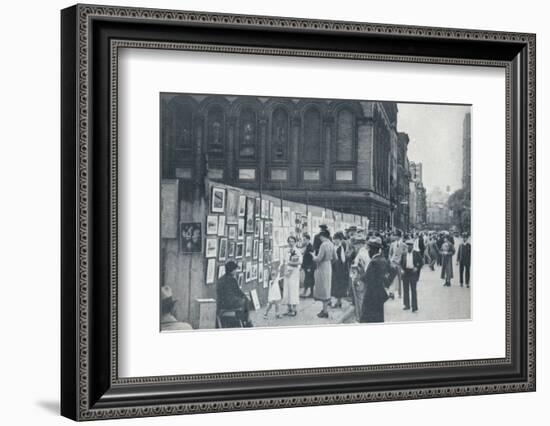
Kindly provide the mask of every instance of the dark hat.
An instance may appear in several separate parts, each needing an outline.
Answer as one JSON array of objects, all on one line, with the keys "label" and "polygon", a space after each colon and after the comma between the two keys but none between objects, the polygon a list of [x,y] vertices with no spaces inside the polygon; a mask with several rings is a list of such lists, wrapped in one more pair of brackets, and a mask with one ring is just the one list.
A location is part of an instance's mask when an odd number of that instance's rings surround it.
[{"label": "dark hat", "polygon": [[380,237],[373,237],[368,240],[367,244],[371,247],[381,248],[382,246],[382,241]]},{"label": "dark hat", "polygon": [[238,269],[238,266],[236,262],[232,260],[230,260],[225,263],[225,272],[228,274],[232,272],[237,269]]},{"label": "dark hat", "polygon": [[320,223],[319,228],[323,230],[328,230],[328,226],[325,224],[321,224]]},{"label": "dark hat", "polygon": [[345,234],[344,236],[343,232],[339,231],[337,232],[333,235],[333,239],[345,240]]},{"label": "dark hat", "polygon": [[319,235],[324,237],[326,238],[330,238],[330,232],[326,229],[322,229],[319,234]]}]

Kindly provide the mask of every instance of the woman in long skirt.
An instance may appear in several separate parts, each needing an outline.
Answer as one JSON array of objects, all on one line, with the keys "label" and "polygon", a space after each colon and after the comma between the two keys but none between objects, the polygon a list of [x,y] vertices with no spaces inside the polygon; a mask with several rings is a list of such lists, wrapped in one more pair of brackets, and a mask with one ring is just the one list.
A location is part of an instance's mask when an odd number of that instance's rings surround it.
[{"label": "woman in long skirt", "polygon": [[332,272],[331,295],[336,301],[333,307],[339,309],[342,305],[342,298],[347,296],[349,285],[349,263],[346,257],[346,250],[343,233],[338,232],[333,236],[333,240],[335,248],[335,256],[332,265]]},{"label": "woman in long skirt", "polygon": [[285,275],[283,287],[283,295],[282,304],[286,304],[288,307],[288,311],[284,314],[287,316],[296,316],[297,312],[296,308],[299,303],[300,281],[300,269],[302,262],[302,255],[300,250],[296,246],[296,239],[294,236],[290,236],[287,241],[290,247],[289,252],[288,259],[285,259],[286,266],[285,269]]},{"label": "woman in long skirt", "polygon": [[451,280],[453,277],[453,272],[452,259],[455,252],[454,246],[451,242],[449,237],[445,235],[443,244],[440,251],[442,262],[441,275],[441,279],[444,279],[444,286],[451,286]]},{"label": "woman in long skirt", "polygon": [[332,261],[335,255],[333,243],[330,240],[330,234],[327,230],[323,230],[320,234],[321,244],[318,255],[314,256],[313,259],[317,266],[315,272],[315,282],[313,295],[314,299],[323,302],[323,309],[316,315],[320,318],[328,318],[328,307],[331,297],[332,273]]}]

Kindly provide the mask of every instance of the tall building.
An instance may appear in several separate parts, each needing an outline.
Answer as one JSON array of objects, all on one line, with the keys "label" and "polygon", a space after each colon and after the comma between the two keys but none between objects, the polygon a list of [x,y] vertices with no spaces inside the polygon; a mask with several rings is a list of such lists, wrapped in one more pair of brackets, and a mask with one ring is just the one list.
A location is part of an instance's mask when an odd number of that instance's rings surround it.
[{"label": "tall building", "polygon": [[400,157],[396,126],[398,109],[395,102],[239,96],[162,94],[161,101],[163,122],[161,127],[163,176],[179,178],[183,192],[186,186],[197,185],[206,172],[210,179],[247,189],[257,190],[293,201],[318,205],[348,213],[367,216],[372,230],[393,226],[396,215],[402,215],[396,192],[404,176],[399,177],[398,160],[406,163],[406,154]]},{"label": "tall building", "polygon": [[465,190],[469,192],[471,183],[471,113],[466,113],[464,118],[463,125],[463,142],[462,146],[463,156],[463,166],[462,181],[462,185]]},{"label": "tall building", "polygon": [[410,174],[409,193],[409,227],[420,227],[425,226],[427,219],[426,191],[422,181],[422,163],[409,162],[409,167]]},{"label": "tall building", "polygon": [[401,132],[398,133],[397,150],[397,186],[396,195],[397,213],[394,222],[394,226],[400,229],[405,230],[409,228],[409,212],[410,204],[409,206],[410,190],[409,186],[410,178],[409,163],[407,154],[408,148],[409,138],[408,134]]}]

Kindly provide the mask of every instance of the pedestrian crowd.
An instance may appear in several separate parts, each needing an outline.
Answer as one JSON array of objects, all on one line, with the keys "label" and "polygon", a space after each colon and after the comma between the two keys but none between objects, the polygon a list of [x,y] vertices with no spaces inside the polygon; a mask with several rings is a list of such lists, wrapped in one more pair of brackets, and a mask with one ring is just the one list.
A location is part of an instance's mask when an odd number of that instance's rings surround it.
[{"label": "pedestrian crowd", "polygon": [[[319,231],[313,238],[306,232],[299,239],[293,235],[288,238],[288,257],[282,260],[281,266],[273,272],[269,283],[268,302],[264,317],[267,318],[273,307],[276,319],[285,316],[295,317],[299,314],[297,308],[301,299],[311,297],[321,303],[321,311],[316,315],[320,318],[329,318],[330,309],[342,308],[342,300],[349,300],[354,308],[351,312],[357,322],[384,322],[384,303],[389,299],[402,298],[404,310],[410,310],[413,314],[419,310],[417,288],[423,267],[427,265],[433,272],[438,266],[443,286],[450,287],[454,278],[453,257],[456,253],[456,261],[459,267],[459,282],[461,287],[470,285],[471,242],[468,233],[463,233],[459,246],[455,249],[455,235],[448,231],[416,231],[404,232],[400,230],[388,231],[370,231],[354,226],[332,234],[326,225],[320,225]],[[230,261],[226,264],[226,274],[218,285],[218,304],[225,309],[237,308],[244,326],[253,326],[248,317],[248,298],[239,288],[235,275],[237,267],[236,262]],[[279,306],[286,306],[286,312],[280,313]]]}]

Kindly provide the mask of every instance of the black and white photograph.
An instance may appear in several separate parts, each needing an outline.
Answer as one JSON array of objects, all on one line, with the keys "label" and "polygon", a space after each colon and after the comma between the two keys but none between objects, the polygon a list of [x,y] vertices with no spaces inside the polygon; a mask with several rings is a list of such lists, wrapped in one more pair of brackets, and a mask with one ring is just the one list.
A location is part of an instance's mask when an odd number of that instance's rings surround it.
[{"label": "black and white photograph", "polygon": [[[215,286],[203,286],[213,281],[210,264],[206,276],[181,274],[179,269],[164,272],[167,281],[162,284],[181,294],[195,294],[216,299],[217,309],[209,321],[201,321],[201,328],[310,326],[405,322],[466,321],[471,320],[471,287],[476,283],[471,271],[471,137],[472,105],[416,103],[391,101],[161,93],[161,141],[164,179],[174,179],[179,169],[192,167],[201,184],[177,182],[195,187],[180,203],[187,205],[180,211],[200,211],[206,203],[204,218],[208,235],[205,258],[217,258],[219,265]],[[262,283],[265,269],[280,271],[282,283],[277,301]],[[188,313],[193,300],[186,302],[178,320],[194,327]],[[243,259],[245,279],[240,287],[237,259]],[[277,304],[282,314],[274,316],[267,307]],[[250,300],[252,290],[258,295],[257,304]]]}]

